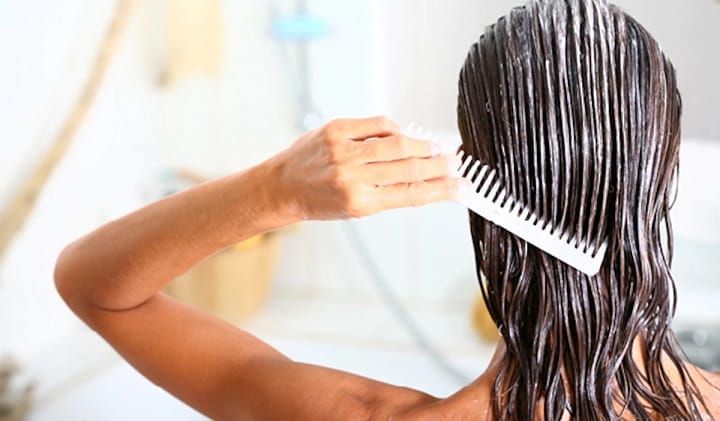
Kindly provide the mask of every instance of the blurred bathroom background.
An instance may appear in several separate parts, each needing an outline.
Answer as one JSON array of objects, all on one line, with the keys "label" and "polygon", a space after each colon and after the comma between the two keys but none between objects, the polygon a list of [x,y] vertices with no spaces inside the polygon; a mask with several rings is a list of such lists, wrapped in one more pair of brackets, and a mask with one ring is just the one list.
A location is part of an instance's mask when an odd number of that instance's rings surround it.
[{"label": "blurred bathroom background", "polygon": [[[444,139],[458,139],[455,122],[456,80],[467,50],[484,28],[521,1],[332,0],[70,0],[62,1],[0,1],[0,122],[5,132],[0,141],[0,387],[0,419],[26,411],[28,420],[193,420],[204,418],[137,374],[63,305],[52,284],[54,259],[65,244],[102,223],[199,180],[246,168],[289,146],[303,132],[333,118],[387,115],[403,126],[415,121]],[[447,397],[483,371],[493,350],[492,333],[478,321],[477,284],[465,210],[450,203],[393,212],[351,222],[302,223],[262,240],[236,246],[224,260],[196,274],[196,285],[211,281],[224,296],[222,305],[210,297],[204,302],[295,359],[345,370]],[[720,159],[720,25],[720,1],[618,0],[619,4],[654,33],[678,69],[684,107],[679,194],[674,213],[676,239],[675,270],[678,300],[676,323],[691,360],[720,371],[720,282],[720,184],[716,166]],[[258,287],[242,290],[211,275],[239,278]],[[201,293],[186,285],[175,292],[190,299]]]}]

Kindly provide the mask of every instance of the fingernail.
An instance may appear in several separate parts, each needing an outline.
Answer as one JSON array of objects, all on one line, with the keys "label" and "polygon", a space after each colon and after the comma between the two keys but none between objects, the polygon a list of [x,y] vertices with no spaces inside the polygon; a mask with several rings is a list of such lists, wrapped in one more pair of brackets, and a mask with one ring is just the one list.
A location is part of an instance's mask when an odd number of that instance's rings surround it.
[{"label": "fingernail", "polygon": [[451,171],[457,171],[461,165],[461,161],[459,157],[455,155],[446,155],[446,159],[447,161]]},{"label": "fingernail", "polygon": [[430,146],[431,153],[433,157],[438,156],[441,154],[441,150],[440,146],[434,143],[431,143],[431,148]]},{"label": "fingernail", "polygon": [[457,190],[457,194],[470,194],[473,190],[473,186],[469,180],[463,178],[459,178],[461,179],[458,179]]}]

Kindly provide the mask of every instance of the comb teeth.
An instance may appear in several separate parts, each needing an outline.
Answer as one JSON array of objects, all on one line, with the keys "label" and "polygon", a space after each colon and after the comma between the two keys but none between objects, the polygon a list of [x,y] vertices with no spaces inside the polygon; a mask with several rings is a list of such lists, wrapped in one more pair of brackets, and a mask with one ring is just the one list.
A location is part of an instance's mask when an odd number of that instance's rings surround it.
[{"label": "comb teeth", "polygon": [[[530,209],[524,206],[514,199],[502,186],[494,170],[467,154],[459,153],[458,156],[464,155],[464,160],[457,173],[458,177],[464,178],[472,183],[473,188],[468,191],[461,191],[458,195],[457,200],[477,214],[525,240],[529,243],[588,275],[595,275],[599,270],[603,260],[607,245],[605,241],[596,250],[588,246],[586,242],[579,238],[571,237],[569,233],[557,232],[552,225],[541,219]],[[471,169],[465,174],[467,168]]]},{"label": "comb teeth", "polygon": [[[463,178],[471,182],[472,188],[459,191],[456,200],[477,214],[521,238],[536,247],[582,272],[590,276],[597,274],[603,261],[607,246],[607,241],[603,241],[599,247],[595,248],[583,239],[570,236],[569,232],[560,232],[550,223],[537,217],[533,211],[514,199],[502,186],[495,170],[475,159],[460,149],[456,154],[462,163],[455,169],[457,177]],[[428,132],[417,126],[414,136],[431,139],[440,145],[443,152],[458,150],[431,138]]]}]

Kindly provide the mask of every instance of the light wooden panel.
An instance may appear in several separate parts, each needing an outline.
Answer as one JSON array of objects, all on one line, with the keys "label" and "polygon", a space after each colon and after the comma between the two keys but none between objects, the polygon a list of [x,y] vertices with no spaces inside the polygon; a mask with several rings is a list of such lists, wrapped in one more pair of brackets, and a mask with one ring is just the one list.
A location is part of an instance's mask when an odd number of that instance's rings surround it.
[{"label": "light wooden panel", "polygon": [[160,80],[161,85],[170,85],[179,81],[196,76],[204,76],[215,77],[219,75],[222,60],[223,38],[223,29],[222,8],[220,0],[166,0],[166,60],[164,70]]}]

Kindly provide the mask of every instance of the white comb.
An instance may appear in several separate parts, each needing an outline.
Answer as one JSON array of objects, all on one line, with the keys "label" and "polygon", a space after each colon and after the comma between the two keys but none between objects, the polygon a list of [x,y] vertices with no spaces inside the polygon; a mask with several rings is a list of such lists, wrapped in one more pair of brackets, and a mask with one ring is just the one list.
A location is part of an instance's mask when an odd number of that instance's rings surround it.
[{"label": "white comb", "polygon": [[431,140],[439,145],[444,154],[455,154],[461,161],[459,168],[452,168],[457,172],[457,177],[467,179],[474,188],[458,192],[456,200],[477,214],[501,227],[547,253],[591,277],[598,272],[603,261],[608,241],[604,241],[595,249],[592,244],[587,244],[582,240],[555,229],[553,225],[539,219],[531,210],[511,197],[501,184],[494,169],[460,150],[460,145],[453,147],[440,141],[418,126],[411,124],[406,132],[414,137]]}]

